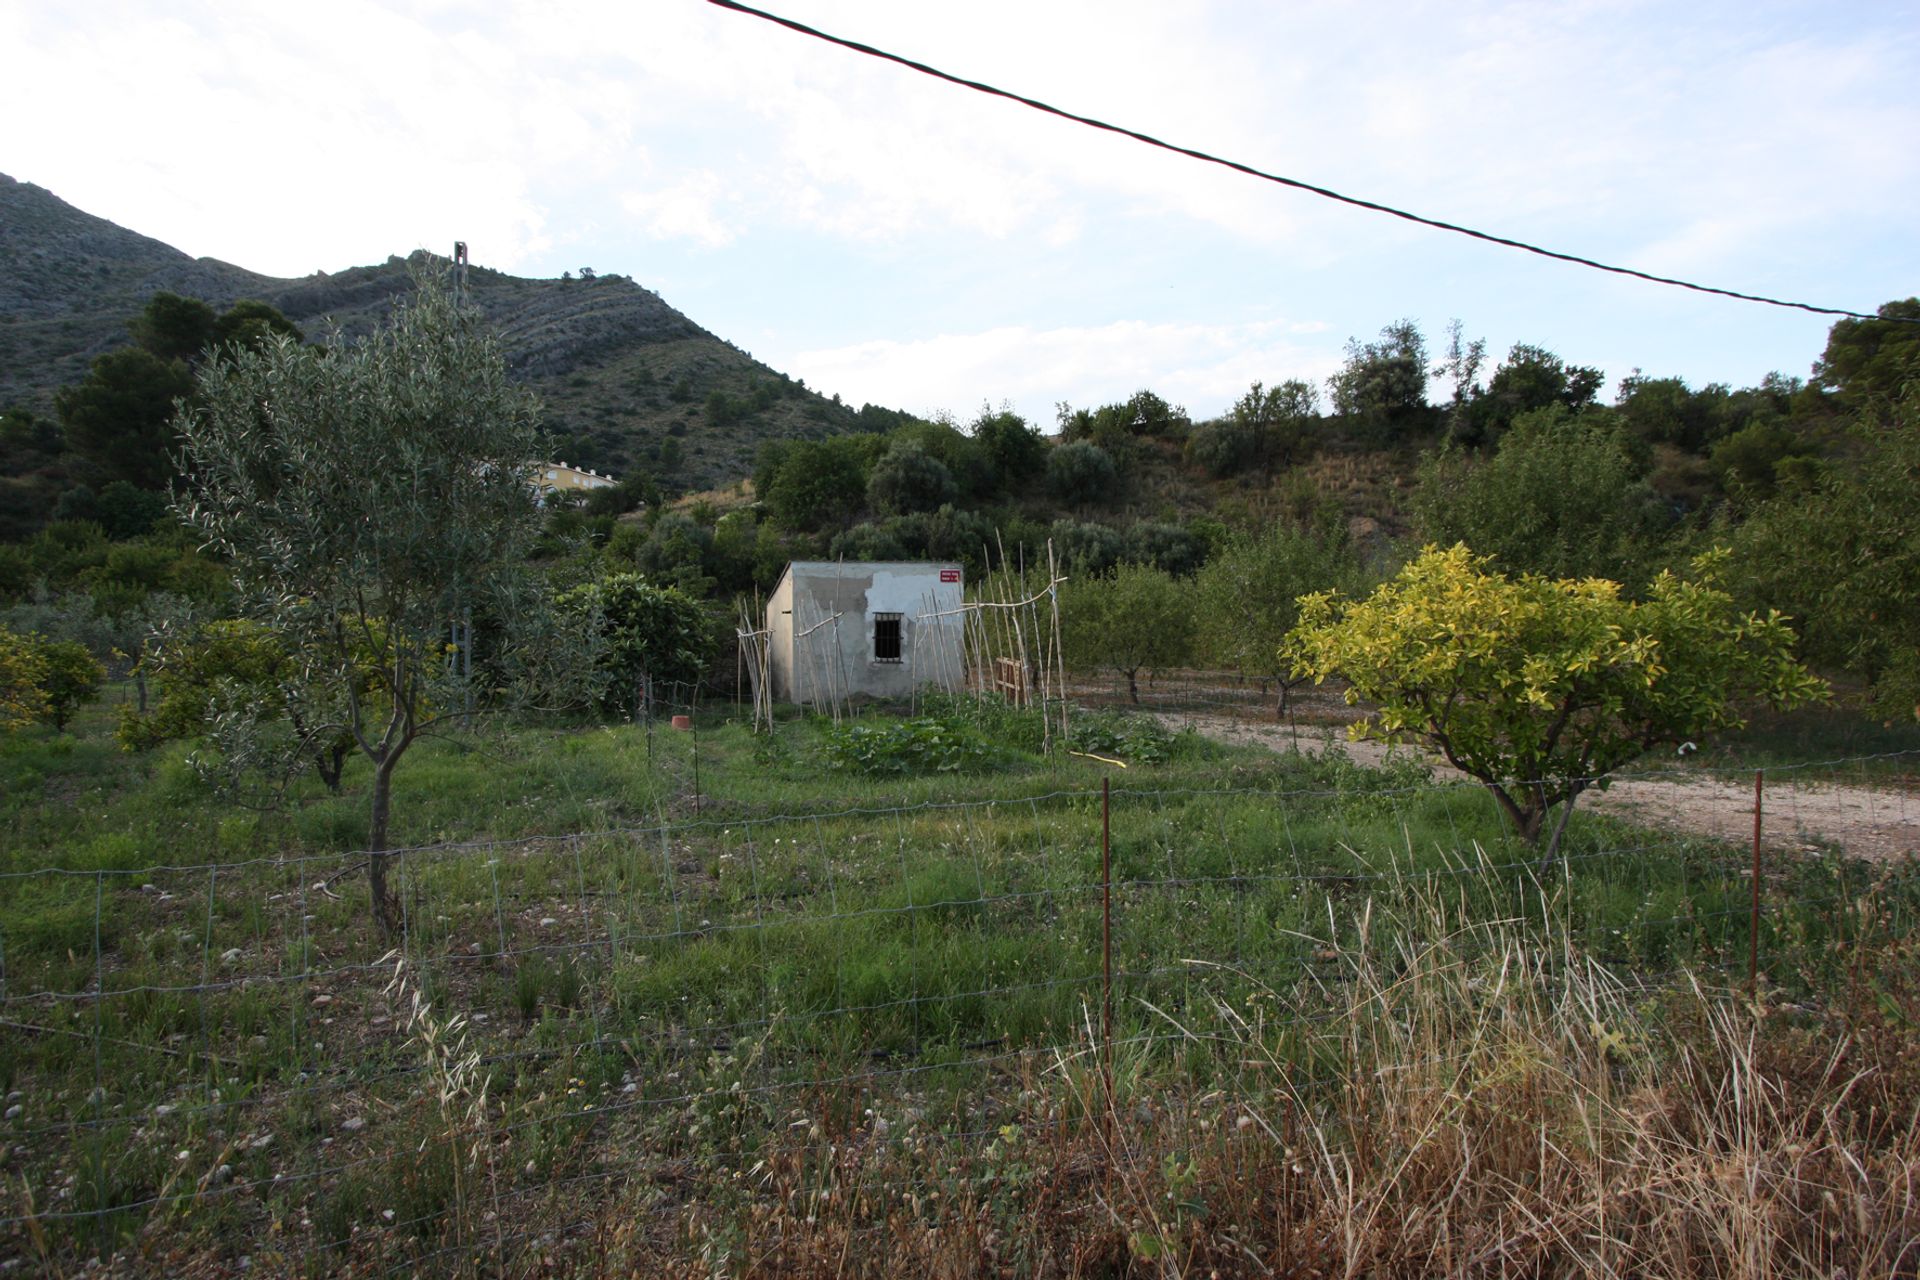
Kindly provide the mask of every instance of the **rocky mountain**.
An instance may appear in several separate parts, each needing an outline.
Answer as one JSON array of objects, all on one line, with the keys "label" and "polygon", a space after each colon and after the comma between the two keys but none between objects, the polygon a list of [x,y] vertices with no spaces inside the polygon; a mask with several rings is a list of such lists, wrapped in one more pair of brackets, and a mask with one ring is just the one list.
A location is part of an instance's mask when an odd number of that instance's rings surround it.
[{"label": "rocky mountain", "polygon": [[[666,484],[693,488],[723,483],[745,474],[761,441],[855,429],[856,416],[703,329],[652,291],[623,276],[538,281],[474,266],[467,277],[470,296],[502,336],[513,375],[541,397],[560,458],[620,475],[639,467]],[[129,341],[126,323],[156,291],[198,297],[221,310],[246,297],[269,302],[318,340],[335,330],[348,340],[373,328],[410,284],[403,258],[293,280],[266,276],[217,259],[199,258],[76,209],[44,189],[0,174],[0,402],[50,414],[54,389],[82,379],[92,358]]]}]

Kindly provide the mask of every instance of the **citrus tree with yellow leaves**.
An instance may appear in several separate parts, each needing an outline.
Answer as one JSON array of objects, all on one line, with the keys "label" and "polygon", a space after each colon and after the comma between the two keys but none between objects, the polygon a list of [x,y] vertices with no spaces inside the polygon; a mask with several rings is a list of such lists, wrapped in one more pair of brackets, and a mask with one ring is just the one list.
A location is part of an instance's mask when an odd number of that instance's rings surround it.
[{"label": "citrus tree with yellow leaves", "polygon": [[0,627],[0,732],[22,729],[45,716],[48,705],[45,689],[48,673],[46,660],[29,639]]},{"label": "citrus tree with yellow leaves", "polygon": [[1374,709],[1351,729],[1354,737],[1423,744],[1489,789],[1521,838],[1537,844],[1550,811],[1566,804],[1547,850],[1551,858],[1575,799],[1590,787],[1605,787],[1607,775],[1659,745],[1681,743],[1744,724],[1744,708],[1760,701],[1779,708],[1823,697],[1826,686],[1792,657],[1794,635],[1781,614],[1742,614],[1718,584],[1719,552],[1699,559],[1690,577],[1661,573],[1643,601],[1627,599],[1614,581],[1501,575],[1463,545],[1428,549],[1363,600],[1323,592],[1301,599],[1300,621],[1284,642],[1296,672],[1317,682],[1336,675],[1348,682],[1347,703]]}]

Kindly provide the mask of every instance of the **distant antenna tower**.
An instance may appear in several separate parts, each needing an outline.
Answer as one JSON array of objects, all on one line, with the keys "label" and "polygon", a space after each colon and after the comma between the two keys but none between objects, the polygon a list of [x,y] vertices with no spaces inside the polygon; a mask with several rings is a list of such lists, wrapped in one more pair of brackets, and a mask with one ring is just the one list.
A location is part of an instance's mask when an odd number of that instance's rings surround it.
[{"label": "distant antenna tower", "polygon": [[464,302],[468,259],[468,249],[465,241],[455,241],[453,259],[455,270],[454,282],[456,302]]}]

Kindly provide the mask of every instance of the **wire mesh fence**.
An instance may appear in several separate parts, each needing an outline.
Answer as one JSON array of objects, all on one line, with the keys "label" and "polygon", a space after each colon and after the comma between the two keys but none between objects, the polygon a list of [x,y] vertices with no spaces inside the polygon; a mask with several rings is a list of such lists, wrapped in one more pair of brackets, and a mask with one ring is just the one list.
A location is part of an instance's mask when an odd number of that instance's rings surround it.
[{"label": "wire mesh fence", "polygon": [[[1903,932],[1920,906],[1920,877],[1901,861],[1860,862],[1818,838],[1817,790],[1784,784],[1766,792],[1767,847],[1676,833],[1599,812],[1581,815],[1553,863],[1511,840],[1483,790],[1399,772],[1328,767],[1303,787],[1002,789],[985,798],[801,813],[685,813],[638,826],[509,841],[461,841],[401,850],[391,873],[402,920],[390,935],[371,921],[352,852],[131,867],[44,866],[0,874],[21,926],[0,940],[9,1188],[0,1219],[0,1249],[45,1265],[174,1238],[237,1241],[293,1270],[325,1271],[341,1259],[397,1269],[493,1265],[566,1239],[597,1195],[646,1187],[661,1223],[675,1221],[687,1161],[745,1171],[785,1157],[826,1160],[898,1123],[929,1125],[955,1150],[993,1141],[1045,1073],[1113,1111],[1114,1078],[1172,1061],[1193,1080],[1231,1083],[1244,1068],[1245,1042],[1221,1031],[1221,1017],[1302,1031],[1352,1013],[1357,955],[1493,947],[1516,934],[1538,940],[1542,982],[1573,971],[1651,992],[1676,981],[1815,990],[1868,931]],[[1903,786],[1862,785],[1862,826],[1913,849],[1920,804]],[[683,795],[699,796],[695,735],[649,755]],[[1621,783],[1672,784],[1674,775],[1648,772]],[[1338,1068],[1308,1052],[1298,1072]]]}]

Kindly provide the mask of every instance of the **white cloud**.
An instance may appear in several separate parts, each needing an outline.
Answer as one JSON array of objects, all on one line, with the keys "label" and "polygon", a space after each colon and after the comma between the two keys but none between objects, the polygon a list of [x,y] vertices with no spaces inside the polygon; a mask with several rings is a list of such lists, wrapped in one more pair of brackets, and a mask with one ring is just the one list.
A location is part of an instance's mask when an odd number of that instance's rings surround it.
[{"label": "white cloud", "polygon": [[[13,147],[18,175],[111,204],[123,221],[270,269],[287,269],[288,239],[331,261],[460,233],[496,266],[526,262],[594,215],[553,209],[645,192],[644,230],[712,246],[787,227],[861,244],[914,242],[954,230],[991,241],[1029,235],[1061,248],[1112,219],[1189,221],[1312,266],[1432,234],[1091,131],[705,5],[517,4],[496,8],[342,0],[326,9],[180,4],[161,17],[131,3],[0,16],[18,58],[0,98],[18,120],[49,99],[70,104]],[[1362,25],[1341,9],[984,0],[957,12],[857,0],[791,0],[798,18],[1081,110],[1321,184],[1526,234],[1551,217],[1568,248],[1689,240],[1696,225],[1750,219],[1755,238],[1859,200],[1905,200],[1915,173],[1916,112],[1859,91],[1902,82],[1902,50],[1813,30],[1729,37],[1706,12],[1677,30],[1638,4],[1407,3]],[[271,204],[238,217],[218,192],[238,166]],[[1711,36],[1724,45],[1709,82],[1688,47]],[[378,195],[326,205],[313,197],[347,184]],[[61,87],[82,68],[94,91],[77,101]],[[651,157],[645,187],[634,181],[633,156]]]},{"label": "white cloud", "polygon": [[735,233],[720,216],[715,206],[723,199],[724,183],[719,175],[708,170],[684,176],[666,188],[643,191],[631,191],[620,197],[623,208],[640,222],[648,234],[656,238],[687,238],[712,248],[723,247],[733,241]]},{"label": "white cloud", "polygon": [[441,32],[407,16],[352,2],[330,6],[324,22],[296,7],[197,9],[189,6],[164,19],[133,11],[84,29],[44,20],[27,33],[43,56],[22,61],[31,71],[2,90],[8,98],[70,100],[53,82],[84,65],[88,84],[112,91],[83,95],[90,118],[30,137],[17,175],[44,183],[68,200],[186,249],[284,275],[384,258],[387,253],[466,238],[488,265],[514,267],[549,247],[547,203],[533,194],[620,136],[596,94],[527,65],[477,31]]}]

